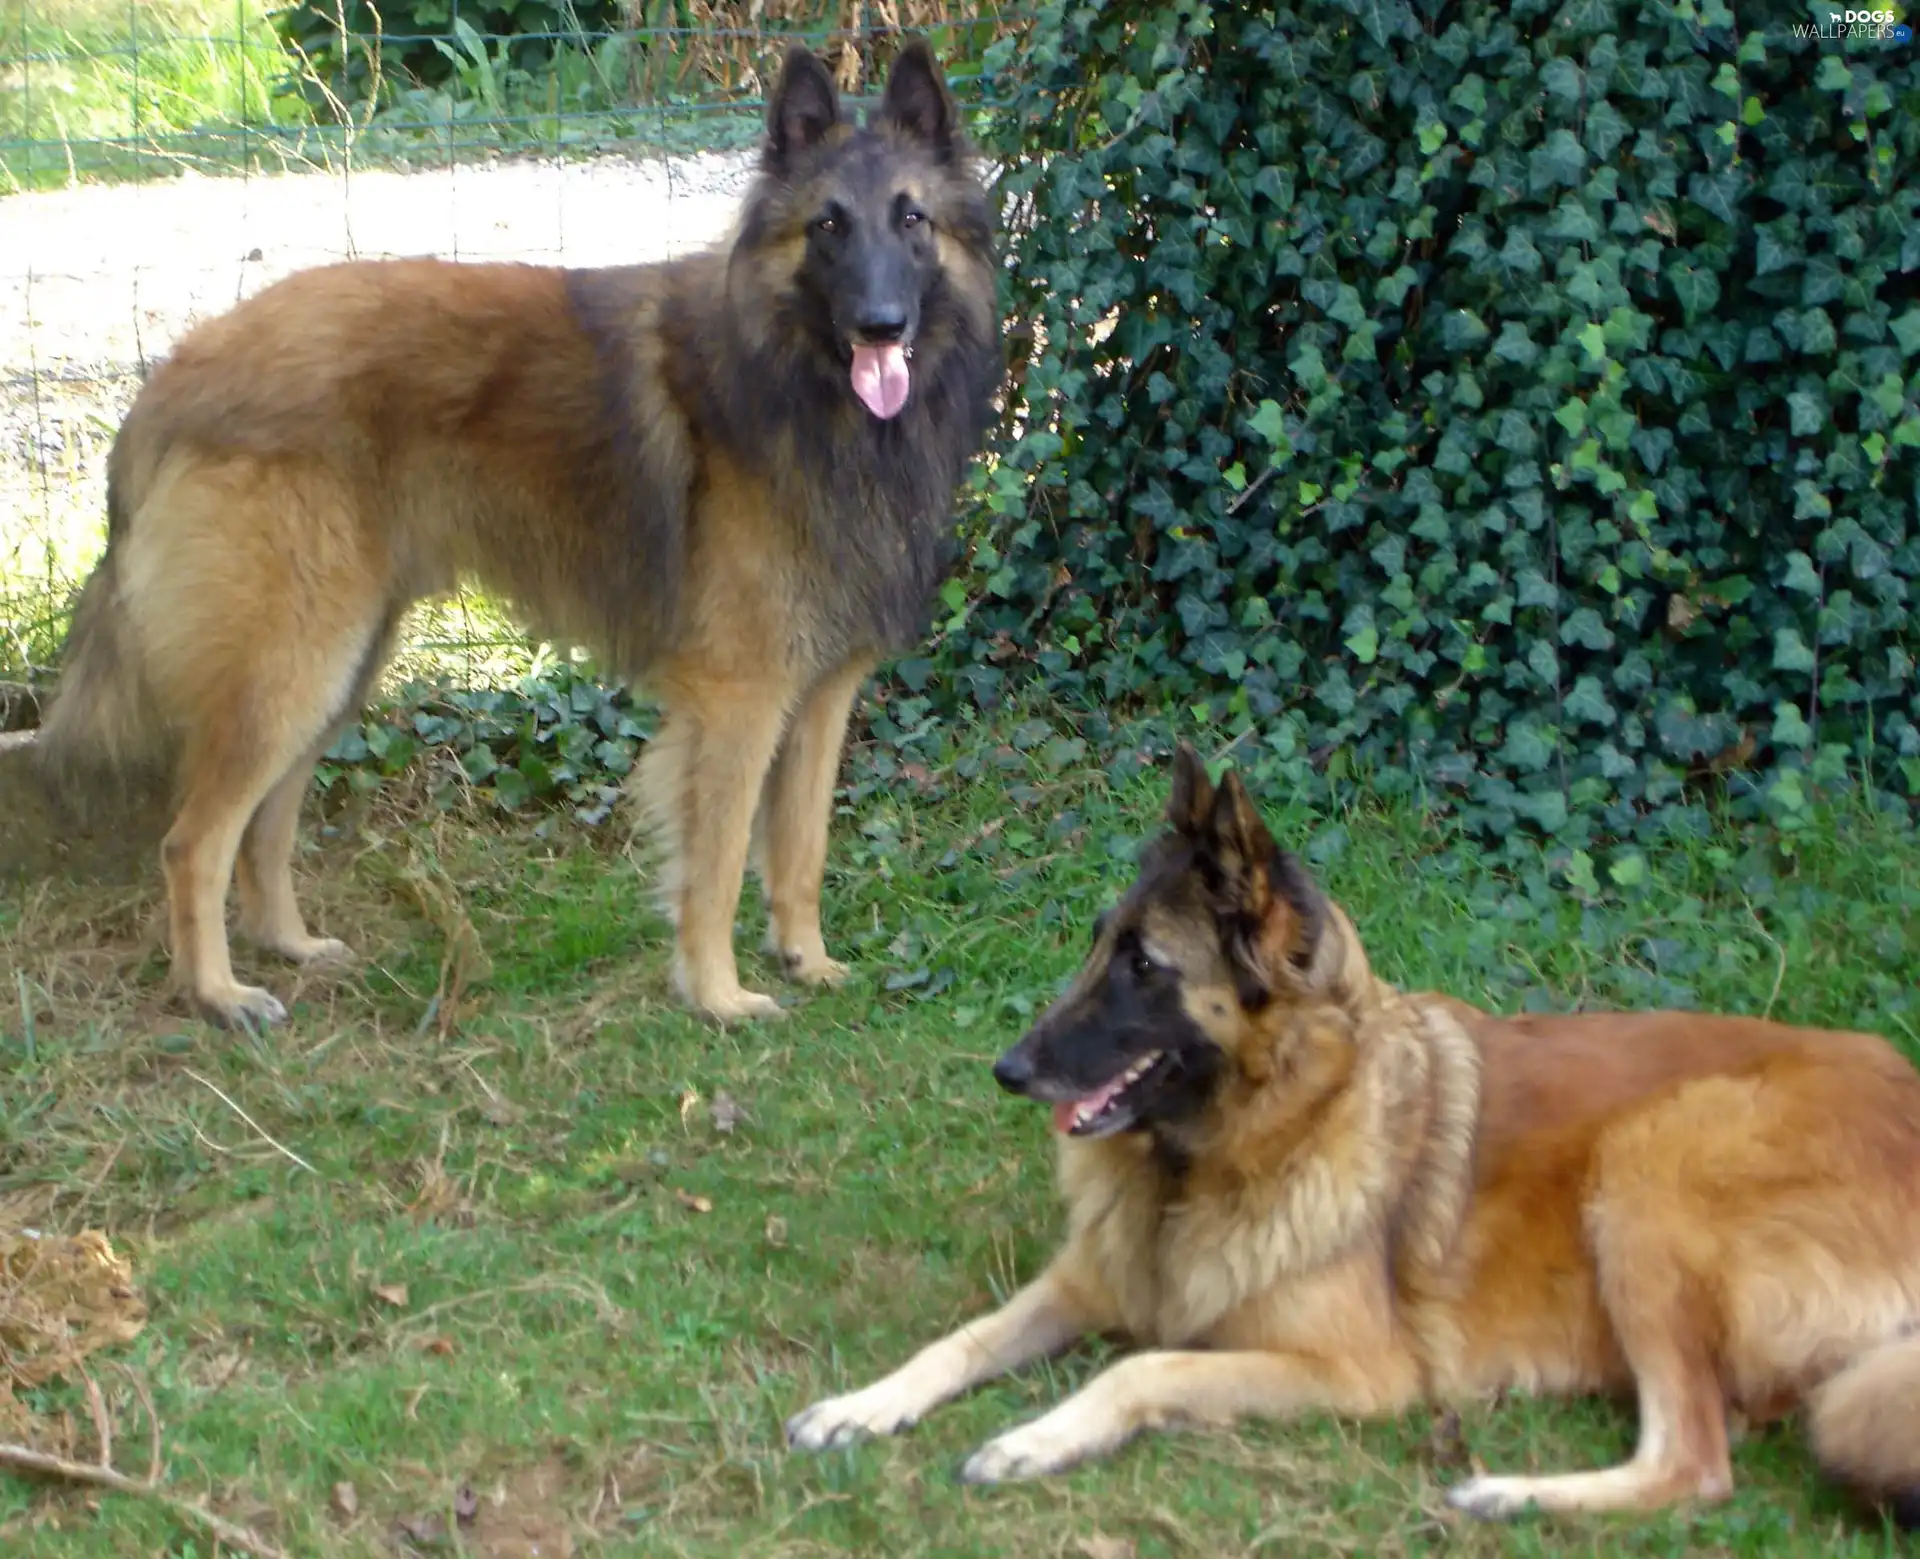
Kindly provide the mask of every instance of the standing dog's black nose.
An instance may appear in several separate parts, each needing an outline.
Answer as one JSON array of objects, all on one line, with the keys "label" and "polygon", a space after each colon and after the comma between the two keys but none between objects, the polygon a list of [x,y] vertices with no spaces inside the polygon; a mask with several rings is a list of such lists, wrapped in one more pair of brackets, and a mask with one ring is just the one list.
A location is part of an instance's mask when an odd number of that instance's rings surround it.
[{"label": "standing dog's black nose", "polygon": [[1022,1046],[1015,1046],[1000,1057],[993,1067],[993,1075],[996,1081],[1003,1089],[1016,1094],[1023,1094],[1034,1078],[1034,1065]]},{"label": "standing dog's black nose", "polygon": [[862,345],[883,345],[899,342],[906,333],[908,318],[906,310],[898,305],[873,305],[861,311],[854,324],[856,338]]}]

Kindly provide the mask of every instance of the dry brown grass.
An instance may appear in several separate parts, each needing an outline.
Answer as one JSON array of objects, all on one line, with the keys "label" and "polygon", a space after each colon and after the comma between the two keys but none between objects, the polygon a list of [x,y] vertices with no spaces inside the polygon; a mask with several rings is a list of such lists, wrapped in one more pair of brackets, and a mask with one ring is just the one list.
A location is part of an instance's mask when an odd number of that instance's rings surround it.
[{"label": "dry brown grass", "polygon": [[831,66],[841,91],[857,96],[876,91],[891,49],[876,49],[875,44],[905,32],[927,33],[940,52],[975,57],[990,43],[1024,26],[1024,12],[1005,4],[952,5],[935,0],[683,0],[669,7],[665,0],[633,0],[628,24],[639,29],[678,24],[688,29],[672,55],[652,54],[633,85],[637,93],[717,88],[726,95],[761,96],[771,84],[765,73],[776,68],[786,39],[797,34],[828,35],[816,47]]}]

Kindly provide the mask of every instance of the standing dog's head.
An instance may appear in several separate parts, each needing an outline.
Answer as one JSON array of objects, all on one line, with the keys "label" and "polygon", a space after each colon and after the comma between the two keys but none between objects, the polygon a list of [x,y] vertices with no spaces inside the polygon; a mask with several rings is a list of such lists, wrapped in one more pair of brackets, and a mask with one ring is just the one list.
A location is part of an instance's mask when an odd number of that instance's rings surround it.
[{"label": "standing dog's head", "polygon": [[1340,916],[1298,859],[1276,847],[1238,775],[1228,770],[1216,789],[1194,750],[1182,744],[1175,756],[1167,832],[1145,848],[1137,878],[1117,906],[1098,918],[1090,957],[1067,990],[993,1068],[1003,1088],[1053,1105],[1056,1127],[1075,1138],[1098,1138],[1133,1129],[1177,1129],[1201,1113],[1231,1070],[1251,1062],[1250,1050],[1282,1029],[1277,1009],[1328,1000],[1358,954]]},{"label": "standing dog's head", "polygon": [[791,48],[769,102],[762,176],[744,217],[739,248],[777,292],[790,299],[789,323],[811,333],[817,347],[838,360],[845,384],[875,418],[891,421],[908,405],[927,346],[937,351],[958,332],[977,345],[991,337],[994,276],[989,213],[953,100],[923,39],[906,40],[892,63],[880,104],[859,127],[845,119],[833,78],[820,58],[800,47]]}]

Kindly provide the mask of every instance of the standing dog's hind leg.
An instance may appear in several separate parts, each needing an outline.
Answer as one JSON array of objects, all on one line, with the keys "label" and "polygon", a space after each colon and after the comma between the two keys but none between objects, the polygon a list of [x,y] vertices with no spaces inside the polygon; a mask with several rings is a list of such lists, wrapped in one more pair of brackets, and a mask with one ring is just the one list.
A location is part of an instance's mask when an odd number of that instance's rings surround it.
[{"label": "standing dog's hind leg", "polygon": [[336,938],[318,937],[309,933],[295,895],[291,864],[300,813],[323,745],[307,751],[284,772],[257,807],[243,835],[236,864],[235,883],[239,905],[236,932],[263,949],[270,950],[298,964],[349,959],[348,945]]}]

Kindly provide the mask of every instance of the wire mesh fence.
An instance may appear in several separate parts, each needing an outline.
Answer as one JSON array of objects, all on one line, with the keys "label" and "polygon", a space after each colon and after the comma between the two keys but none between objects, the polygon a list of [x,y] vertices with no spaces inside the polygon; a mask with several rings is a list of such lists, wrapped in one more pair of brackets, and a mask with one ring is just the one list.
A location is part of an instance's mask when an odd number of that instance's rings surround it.
[{"label": "wire mesh fence", "polygon": [[[721,237],[745,185],[770,73],[792,39],[827,57],[844,91],[861,98],[901,29],[929,36],[963,104],[991,109],[978,67],[988,45],[1016,33],[1026,17],[1012,7],[922,0],[534,0],[499,6],[472,0],[317,0],[294,6],[251,0],[0,0],[0,726],[32,717],[23,689],[42,679],[60,639],[72,591],[104,544],[105,456],[142,377],[187,327],[294,270],[343,258],[406,254],[593,265],[669,258]],[[524,666],[531,652],[492,603],[465,596],[422,615],[401,671],[429,662],[464,681],[491,682]]]}]

